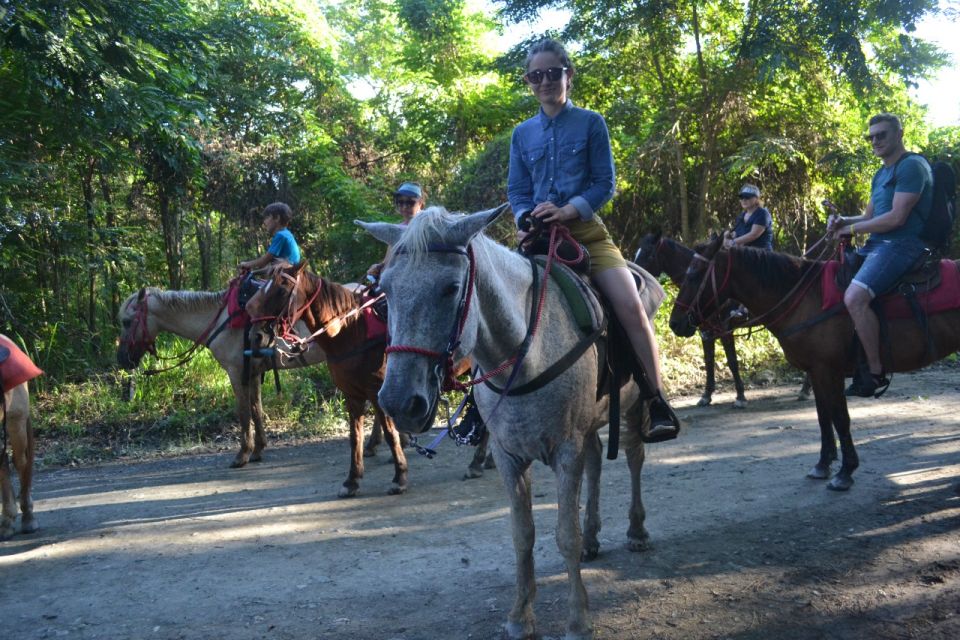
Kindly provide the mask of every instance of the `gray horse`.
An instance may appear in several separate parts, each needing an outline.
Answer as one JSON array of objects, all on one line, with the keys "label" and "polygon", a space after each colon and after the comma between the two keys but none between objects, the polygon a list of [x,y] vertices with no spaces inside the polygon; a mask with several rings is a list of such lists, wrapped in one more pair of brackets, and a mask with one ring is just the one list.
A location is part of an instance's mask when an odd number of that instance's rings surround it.
[{"label": "gray horse", "polygon": [[[435,207],[423,211],[406,226],[384,223],[357,223],[381,241],[394,246],[394,256],[380,279],[390,307],[389,328],[392,341],[379,403],[402,430],[421,433],[433,426],[446,357],[472,357],[481,371],[492,372],[514,355],[527,336],[530,310],[535,294],[533,271],[527,259],[481,233],[505,208],[462,216]],[[580,640],[594,635],[579,564],[598,555],[600,522],[598,507],[602,446],[598,431],[607,421],[608,399],[597,400],[598,350],[595,343],[548,384],[527,394],[502,396],[483,383],[474,387],[476,401],[491,435],[491,448],[510,500],[513,538],[517,561],[517,594],[505,627],[512,639],[535,637],[534,601],[536,588],[533,560],[534,528],[530,464],[536,459],[551,467],[558,478],[556,542],[567,566],[570,591],[566,638]],[[512,388],[520,389],[573,350],[581,338],[569,305],[559,288],[550,280],[534,340]],[[628,546],[632,551],[646,550],[649,536],[643,525],[645,516],[640,494],[640,474],[645,452],[638,432],[648,412],[632,382],[622,390],[627,426],[622,443],[630,469],[632,497],[629,513]],[[652,316],[662,300],[664,290],[649,276],[643,298],[648,315]],[[586,474],[586,508],[582,534],[578,515],[581,480]],[[505,368],[490,381],[503,388],[511,371]]]}]

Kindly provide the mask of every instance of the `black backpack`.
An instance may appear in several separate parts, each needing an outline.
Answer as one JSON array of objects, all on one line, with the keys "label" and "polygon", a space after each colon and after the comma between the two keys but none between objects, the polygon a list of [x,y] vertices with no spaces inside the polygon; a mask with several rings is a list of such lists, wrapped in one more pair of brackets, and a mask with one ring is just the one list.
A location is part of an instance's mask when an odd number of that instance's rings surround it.
[{"label": "black backpack", "polygon": [[[953,226],[956,215],[955,207],[956,201],[956,175],[950,164],[938,160],[930,165],[933,179],[931,208],[924,221],[924,225],[919,237],[934,251],[943,254],[948,250],[953,232]],[[891,182],[895,184],[897,167],[902,160],[910,156],[921,155],[911,152],[907,152],[898,159],[894,169],[894,175]]]},{"label": "black backpack", "polygon": [[941,161],[932,164],[933,184],[932,191],[933,195],[930,212],[924,222],[924,227],[919,237],[926,242],[930,248],[943,252],[948,249],[953,233],[953,226],[956,215],[956,174],[950,165]]}]

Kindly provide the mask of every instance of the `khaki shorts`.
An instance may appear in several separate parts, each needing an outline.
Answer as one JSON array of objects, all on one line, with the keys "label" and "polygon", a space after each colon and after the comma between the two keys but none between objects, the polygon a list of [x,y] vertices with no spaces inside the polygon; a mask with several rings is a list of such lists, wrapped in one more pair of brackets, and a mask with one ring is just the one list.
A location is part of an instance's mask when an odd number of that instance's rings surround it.
[{"label": "khaki shorts", "polygon": [[601,272],[618,267],[626,267],[626,263],[619,249],[614,243],[608,230],[599,218],[595,216],[589,221],[577,220],[566,223],[573,237],[587,248],[590,256],[590,275],[593,276]]}]

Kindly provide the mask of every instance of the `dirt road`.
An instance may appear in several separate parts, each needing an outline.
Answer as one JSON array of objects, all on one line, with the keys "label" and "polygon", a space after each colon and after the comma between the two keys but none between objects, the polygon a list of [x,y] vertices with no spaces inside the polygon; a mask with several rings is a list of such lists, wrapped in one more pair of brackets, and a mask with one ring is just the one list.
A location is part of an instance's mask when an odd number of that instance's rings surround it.
[{"label": "dirt road", "polygon": [[[0,543],[0,621],[3,638],[285,639],[410,640],[497,638],[514,593],[514,562],[506,502],[496,470],[468,483],[460,480],[472,451],[444,443],[436,460],[411,454],[410,490],[405,496],[386,496],[393,469],[384,452],[369,464],[359,497],[345,501],[334,497],[347,469],[348,444],[343,439],[267,451],[266,462],[231,471],[229,454],[41,471],[34,486],[40,533]],[[960,367],[897,377],[884,400],[855,400],[851,409],[861,462],[852,491],[839,495],[804,477],[817,458],[819,443],[813,402],[796,402],[792,386],[749,391],[747,410],[730,409],[732,394],[720,394],[714,407],[696,408],[694,396],[678,402],[688,427],[676,442],[650,446],[644,474],[646,507],[655,549],[640,555],[624,549],[628,488],[625,460],[605,461],[603,474],[601,556],[584,569],[598,639],[960,638],[960,498],[954,488],[960,478]],[[552,472],[535,465],[539,629],[548,639],[563,636],[567,579],[554,540],[555,510]]]}]

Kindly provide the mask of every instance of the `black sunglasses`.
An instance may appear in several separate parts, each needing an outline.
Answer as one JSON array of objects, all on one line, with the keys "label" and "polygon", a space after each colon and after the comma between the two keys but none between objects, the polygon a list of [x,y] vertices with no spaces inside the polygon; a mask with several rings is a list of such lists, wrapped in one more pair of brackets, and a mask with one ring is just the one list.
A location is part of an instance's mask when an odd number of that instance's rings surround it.
[{"label": "black sunglasses", "polygon": [[419,201],[415,199],[408,199],[396,198],[395,201],[395,205],[399,207],[412,207]]},{"label": "black sunglasses", "polygon": [[739,199],[751,199],[757,196],[755,194],[743,193],[742,193],[738,195]]},{"label": "black sunglasses", "polygon": [[872,141],[880,142],[886,139],[889,132],[885,130],[873,134],[869,134],[864,135],[864,140],[868,142],[874,142]]},{"label": "black sunglasses", "polygon": [[567,67],[551,67],[544,70],[538,70],[531,71],[525,74],[524,77],[531,85],[538,85],[543,81],[544,77],[551,82],[559,81],[567,70]]}]

